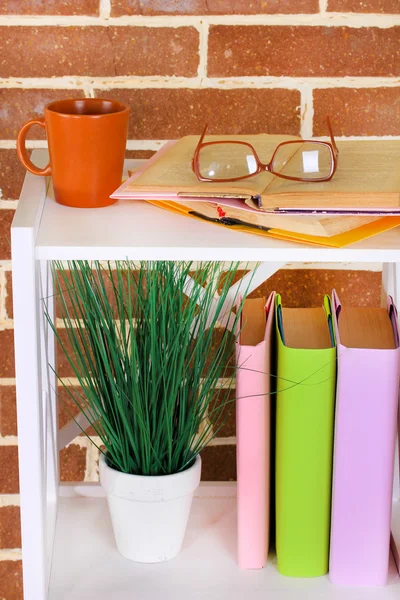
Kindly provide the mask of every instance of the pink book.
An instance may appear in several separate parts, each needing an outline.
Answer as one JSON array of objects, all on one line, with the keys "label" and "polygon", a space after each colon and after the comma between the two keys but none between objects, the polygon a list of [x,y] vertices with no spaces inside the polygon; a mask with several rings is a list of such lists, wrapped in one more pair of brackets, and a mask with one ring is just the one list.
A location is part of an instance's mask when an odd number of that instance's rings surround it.
[{"label": "pink book", "polygon": [[240,335],[236,350],[238,369],[236,379],[237,490],[238,565],[244,569],[261,569],[267,561],[269,538],[270,463],[270,396],[271,344],[274,315],[274,301],[275,293],[272,293],[265,305],[265,298],[249,299],[244,302]]},{"label": "pink book", "polygon": [[[363,342],[356,344],[349,343],[354,327],[354,318],[358,318],[354,310],[362,317],[362,312],[368,309],[343,309],[335,292],[333,292],[333,307],[338,353],[338,363],[333,480],[330,559],[329,573],[332,583],[349,586],[381,586],[387,583],[390,546],[390,532],[395,445],[396,441],[400,357],[397,312],[391,297],[387,301],[388,319],[384,311],[376,308],[373,317],[376,326],[369,326],[372,312],[364,324],[360,319],[358,339],[364,338]],[[370,334],[370,340],[379,338],[381,343],[367,343]],[[378,335],[371,333],[374,328]]]}]

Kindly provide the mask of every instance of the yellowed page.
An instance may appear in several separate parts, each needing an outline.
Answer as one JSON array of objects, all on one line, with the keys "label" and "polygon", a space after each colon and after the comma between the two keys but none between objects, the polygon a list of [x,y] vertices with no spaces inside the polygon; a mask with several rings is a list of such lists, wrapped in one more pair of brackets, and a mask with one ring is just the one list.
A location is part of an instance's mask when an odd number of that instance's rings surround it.
[{"label": "yellowed page", "polygon": [[328,348],[332,346],[326,313],[324,307],[316,308],[287,308],[283,307],[282,311],[283,327],[285,339],[285,345],[290,348],[307,349],[319,349]]},{"label": "yellowed page", "polygon": [[358,308],[346,307],[342,307],[340,311],[338,321],[340,340],[343,345],[350,348],[395,349],[395,343],[392,324],[388,312],[385,308],[372,308],[364,307]]},{"label": "yellowed page", "polygon": [[[226,194],[232,197],[241,197],[261,194],[275,176],[265,172],[240,182],[225,183],[200,182],[192,170],[192,160],[195,149],[199,140],[199,136],[186,136],[180,140],[136,180],[126,187],[125,191],[193,193],[191,194],[211,196],[215,194]],[[277,145],[283,141],[298,139],[292,136],[283,136],[260,134],[259,135],[237,136],[206,136],[205,141],[246,141],[254,146],[259,157],[262,162],[269,162]]]},{"label": "yellowed page", "polygon": [[265,296],[260,298],[246,299],[243,304],[241,319],[242,327],[240,335],[240,341],[241,345],[251,346],[255,346],[264,340],[266,325],[266,313],[265,308],[266,300]]},{"label": "yellowed page", "polygon": [[381,141],[362,140],[360,141],[343,141],[337,143],[339,150],[339,161],[337,171],[330,182],[314,183],[293,182],[276,177],[270,184],[262,198],[262,207],[266,209],[277,208],[350,208],[372,208],[380,209],[385,208],[400,209],[400,141],[385,140]]},{"label": "yellowed page", "polygon": [[344,215],[334,216],[313,215],[279,214],[279,212],[253,211],[244,210],[238,207],[216,202],[182,199],[179,203],[188,208],[189,210],[212,219],[220,218],[220,214],[217,209],[220,206],[224,212],[226,217],[240,220],[244,223],[269,228],[274,228],[306,234],[328,237],[346,232],[371,222],[379,220],[381,217],[373,217],[353,215],[347,216]]}]

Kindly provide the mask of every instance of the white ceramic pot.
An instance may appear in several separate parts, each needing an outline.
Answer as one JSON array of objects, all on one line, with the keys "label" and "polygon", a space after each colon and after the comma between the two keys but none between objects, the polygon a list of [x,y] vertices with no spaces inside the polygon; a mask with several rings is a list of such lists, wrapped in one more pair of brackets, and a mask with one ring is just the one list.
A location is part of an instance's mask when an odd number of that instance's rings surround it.
[{"label": "white ceramic pot", "polygon": [[201,471],[201,458],[197,457],[192,467],[180,473],[160,476],[142,476],[122,473],[111,468],[107,465],[103,455],[100,459],[100,482],[106,493],[116,542],[119,552],[128,559],[139,562],[152,563],[166,561],[176,556],[181,548],[187,524],[194,491],[199,486]]}]

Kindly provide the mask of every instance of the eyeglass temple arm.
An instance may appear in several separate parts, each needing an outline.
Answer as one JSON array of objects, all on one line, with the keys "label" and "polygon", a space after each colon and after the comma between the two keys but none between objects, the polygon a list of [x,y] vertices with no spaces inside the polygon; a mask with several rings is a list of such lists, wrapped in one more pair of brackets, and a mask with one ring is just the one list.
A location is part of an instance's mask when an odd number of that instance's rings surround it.
[{"label": "eyeglass temple arm", "polygon": [[203,131],[201,135],[198,143],[196,149],[196,153],[199,149],[199,148],[201,145],[205,136],[207,128],[208,128],[208,124],[206,124]]},{"label": "eyeglass temple arm", "polygon": [[331,140],[332,145],[336,152],[339,153],[339,149],[337,147],[334,136],[330,120],[329,116],[326,117],[329,132]]},{"label": "eyeglass temple arm", "polygon": [[195,173],[196,172],[195,165],[197,163],[198,159],[198,155],[204,138],[208,127],[208,124],[206,124],[203,131],[201,135],[198,143],[195,149],[192,160],[192,169]]}]

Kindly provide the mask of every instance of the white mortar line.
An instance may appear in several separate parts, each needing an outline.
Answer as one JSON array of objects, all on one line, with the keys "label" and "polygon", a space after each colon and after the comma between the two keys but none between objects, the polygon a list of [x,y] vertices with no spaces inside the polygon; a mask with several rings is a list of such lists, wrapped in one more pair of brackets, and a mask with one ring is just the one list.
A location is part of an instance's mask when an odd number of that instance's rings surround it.
[{"label": "white mortar line", "polygon": [[[45,140],[27,140],[26,143],[26,148],[28,149],[43,148],[47,148],[47,141]],[[0,140],[0,149],[16,149],[16,140]]]},{"label": "white mortar line", "polygon": [[[349,137],[341,136],[335,136],[335,140],[338,141],[384,141],[386,140],[391,141],[396,140],[400,140],[400,136],[392,136],[388,135],[382,136],[347,136]],[[330,141],[330,138],[327,136],[314,136],[318,139],[324,141]]]},{"label": "white mortar line", "polygon": [[0,321],[0,331],[12,330],[14,328],[13,321],[12,319],[6,319],[2,321]]},{"label": "white mortar line", "polygon": [[0,260],[0,266],[6,271],[11,271],[12,261],[10,260]]},{"label": "white mortar line", "polygon": [[0,446],[17,446],[18,444],[18,438],[17,436],[13,436],[9,435],[11,436],[0,436]]},{"label": "white mortar line", "polygon": [[389,28],[400,24],[400,14],[364,13],[352,13],[328,12],[326,13],[293,14],[221,15],[198,15],[194,16],[182,15],[148,16],[139,15],[108,18],[106,16],[96,17],[70,15],[72,16],[48,15],[40,16],[10,15],[0,16],[0,26],[31,26],[35,27],[46,26],[130,26],[175,28],[187,26],[199,28],[201,21],[211,25],[232,25],[249,26],[253,25],[284,26],[346,26],[358,28],[369,27]]},{"label": "white mortar line", "polygon": [[212,440],[209,444],[209,446],[221,446],[232,445],[236,445],[236,436],[232,436],[230,437],[217,437]]},{"label": "white mortar line", "polygon": [[160,149],[168,140],[127,140],[126,150],[152,150],[156,151]]},{"label": "white mortar line", "polygon": [[71,377],[64,377],[59,379],[58,382],[58,387],[62,388],[62,387],[66,386],[71,387],[80,387],[79,381],[77,378]]},{"label": "white mortar line", "polygon": [[18,494],[0,494],[0,508],[8,506],[20,506],[20,495]]},{"label": "white mortar line", "polygon": [[[88,448],[93,445],[93,444],[86,435],[82,435],[84,436],[79,436],[77,437],[69,443],[66,447],[67,448],[71,445],[77,445],[81,448]],[[98,446],[102,444],[101,438],[100,437],[95,435],[96,436],[91,436],[91,438],[96,445]]]},{"label": "white mortar line", "polygon": [[17,561],[22,560],[22,550],[20,549],[13,549],[7,550],[9,549],[5,550],[0,550],[0,561]]},{"label": "white mortar line", "polygon": [[[325,15],[327,12],[328,4],[328,0],[319,0],[319,8],[321,15]],[[329,14],[331,14],[330,12]]]},{"label": "white mortar line", "polygon": [[16,209],[18,205],[18,201],[16,200],[1,200],[0,198],[0,210],[2,209],[7,210],[11,209],[15,210]]},{"label": "white mortar line", "polygon": [[101,20],[102,19],[106,19],[106,20],[110,19],[111,9],[111,0],[100,0],[99,12]]},{"label": "white mortar line", "polygon": [[300,134],[302,138],[308,139],[312,137],[313,127],[314,110],[313,105],[313,89],[308,84],[304,84],[301,88],[301,98],[300,113],[301,117]]},{"label": "white mortar line", "polygon": [[7,295],[6,284],[6,275],[4,269],[0,268],[0,323],[6,319],[7,318],[6,307],[6,299]]},{"label": "white mortar line", "polygon": [[16,384],[16,379],[14,378],[0,378],[0,386],[15,386]]},{"label": "white mortar line", "polygon": [[199,33],[199,56],[198,77],[200,78],[200,82],[207,77],[208,50],[208,45],[209,27],[208,23],[202,21],[200,26]]},{"label": "white mortar line", "polygon": [[296,270],[300,269],[305,270],[313,269],[318,270],[339,270],[362,271],[369,271],[378,272],[382,270],[382,263],[350,263],[346,262],[332,263],[320,262],[316,263],[310,262],[308,263],[289,263],[285,265],[284,269],[291,270]]},{"label": "white mortar line", "polygon": [[86,459],[86,466],[84,478],[84,482],[97,482],[99,479],[98,462],[100,453],[98,449],[90,442],[87,448]]},{"label": "white mortar line", "polygon": [[204,50],[201,48],[199,76],[189,78],[182,77],[148,76],[90,77],[71,76],[48,78],[20,78],[16,77],[0,78],[0,89],[61,89],[82,90],[87,93],[91,93],[92,88],[101,90],[116,89],[141,89],[174,88],[205,89],[211,88],[222,89],[237,89],[250,88],[259,89],[267,87],[281,89],[300,89],[305,84],[317,89],[344,87],[349,88],[363,88],[400,87],[400,79],[395,77],[354,77],[350,76],[336,77],[301,77],[279,76],[261,76],[221,77],[217,78],[207,77],[205,71],[206,67],[204,54]]}]

